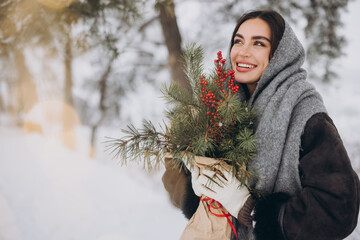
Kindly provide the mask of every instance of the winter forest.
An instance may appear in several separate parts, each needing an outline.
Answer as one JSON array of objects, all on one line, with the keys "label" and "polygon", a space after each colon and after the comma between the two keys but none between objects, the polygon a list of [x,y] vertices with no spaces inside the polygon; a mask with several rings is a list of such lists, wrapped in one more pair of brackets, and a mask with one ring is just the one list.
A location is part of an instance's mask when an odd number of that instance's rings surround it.
[{"label": "winter forest", "polygon": [[[161,181],[162,167],[149,172],[143,170],[141,166],[134,164],[123,165],[106,150],[107,137],[122,137],[121,129],[130,124],[140,126],[144,118],[155,123],[166,121],[164,111],[166,107],[160,89],[173,80],[185,88],[190,86],[183,71],[182,53],[185,45],[194,42],[203,46],[205,57],[205,69],[211,68],[217,52],[222,50],[226,58],[229,50],[230,38],[238,17],[248,10],[272,8],[280,12],[290,23],[306,49],[307,59],[304,67],[308,72],[309,79],[322,95],[330,116],[339,130],[355,170],[360,174],[360,138],[359,125],[360,115],[359,48],[360,36],[358,30],[360,2],[355,0],[261,0],[257,1],[243,0],[8,0],[0,0],[0,239],[6,240],[85,239],[97,240],[178,239],[187,222],[182,213],[171,204]],[[360,239],[360,226],[347,239]]]}]

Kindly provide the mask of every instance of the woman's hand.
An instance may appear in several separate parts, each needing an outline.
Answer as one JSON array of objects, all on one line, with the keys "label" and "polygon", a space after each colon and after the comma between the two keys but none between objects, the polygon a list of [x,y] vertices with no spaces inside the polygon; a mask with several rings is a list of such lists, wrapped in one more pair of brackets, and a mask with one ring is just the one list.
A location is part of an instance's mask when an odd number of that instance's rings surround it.
[{"label": "woman's hand", "polygon": [[190,170],[191,174],[192,187],[194,191],[194,193],[198,196],[204,195],[213,199],[217,201],[222,204],[227,211],[233,216],[237,218],[241,208],[242,208],[247,200],[250,196],[250,193],[246,186],[240,183],[240,181],[231,173],[227,171],[222,171],[222,174],[216,173],[213,171],[206,169],[201,169],[195,164],[191,167],[188,162],[183,160],[186,167]]},{"label": "woman's hand", "polygon": [[195,163],[192,167],[188,162],[183,160],[184,163],[191,173],[191,177],[192,187],[196,195],[200,197],[203,195],[213,199],[222,204],[224,208],[242,224],[249,227],[253,227],[253,223],[251,214],[255,204],[255,200],[254,200],[246,186],[242,185],[238,179],[229,172],[223,171],[221,174],[207,169],[200,169]]},{"label": "woman's hand", "polygon": [[229,172],[223,170],[223,176],[212,171],[208,170],[203,170],[203,175],[201,175],[196,179],[194,181],[195,185],[202,194],[215,200],[222,204],[227,211],[233,216],[237,218],[241,208],[243,207],[246,201],[250,197],[250,193],[246,186],[242,185],[238,179]]}]

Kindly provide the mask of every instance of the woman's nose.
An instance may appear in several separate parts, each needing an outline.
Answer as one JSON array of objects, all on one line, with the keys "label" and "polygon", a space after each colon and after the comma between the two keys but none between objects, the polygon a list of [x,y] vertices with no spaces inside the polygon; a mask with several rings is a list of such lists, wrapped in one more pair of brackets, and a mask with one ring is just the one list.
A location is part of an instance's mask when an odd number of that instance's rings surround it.
[{"label": "woman's nose", "polygon": [[249,46],[245,45],[243,45],[239,50],[239,55],[243,56],[244,57],[249,57],[250,55],[250,51]]}]

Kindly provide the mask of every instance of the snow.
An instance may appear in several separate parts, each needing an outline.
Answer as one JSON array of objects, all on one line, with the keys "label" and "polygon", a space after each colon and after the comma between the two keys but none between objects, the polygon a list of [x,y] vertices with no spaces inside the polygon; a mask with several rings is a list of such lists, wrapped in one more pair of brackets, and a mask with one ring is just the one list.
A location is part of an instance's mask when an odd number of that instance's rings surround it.
[{"label": "snow", "polygon": [[0,239],[62,239],[90,239],[99,240],[122,239],[126,240],[139,239],[171,239],[171,236],[179,236],[186,223],[181,213],[170,204],[161,185],[160,176],[160,171],[150,174],[143,171],[136,166],[122,167],[115,161],[101,162],[87,157],[85,144],[75,151],[65,148],[59,139],[50,135],[31,134],[26,136],[21,129],[1,127],[0,132],[1,157],[0,167]]},{"label": "snow", "polygon": [[[11,117],[0,115],[0,239],[7,240],[80,240],[84,239],[93,240],[178,239],[187,222],[180,211],[171,204],[161,182],[163,168],[149,174],[136,165],[121,166],[116,160],[112,160],[108,152],[104,152],[103,136],[118,136],[119,129],[102,129],[95,158],[88,157],[89,148],[86,141],[89,134],[87,129],[80,127],[76,129],[76,140],[77,148],[74,150],[66,148],[56,130],[29,134],[22,129],[11,126]],[[360,109],[360,90],[358,53],[360,52],[358,28],[360,1],[350,1],[348,14],[344,15],[345,25],[344,31],[350,44],[346,47],[347,55],[339,61],[339,71],[340,79],[329,85],[315,84],[322,95],[329,112],[343,139],[355,170],[360,171],[360,133],[359,129]],[[139,125],[141,118],[159,121],[164,104],[160,101],[158,89],[151,88],[150,84],[145,84],[146,89],[149,89],[145,95],[134,94],[125,100],[127,108],[128,120],[138,116],[134,124]],[[347,239],[353,240],[360,239],[360,226]]]}]

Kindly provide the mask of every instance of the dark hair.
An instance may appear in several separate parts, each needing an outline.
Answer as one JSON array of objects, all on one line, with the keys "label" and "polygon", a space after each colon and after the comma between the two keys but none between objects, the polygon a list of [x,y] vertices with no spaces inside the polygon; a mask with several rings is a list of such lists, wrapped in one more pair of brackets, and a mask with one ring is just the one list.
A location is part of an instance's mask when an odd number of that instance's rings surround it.
[{"label": "dark hair", "polygon": [[241,16],[233,32],[232,39],[231,38],[230,52],[234,44],[234,39],[237,32],[241,24],[250,19],[252,19],[259,18],[263,20],[269,25],[271,32],[271,47],[270,58],[272,57],[282,37],[285,27],[285,21],[281,15],[277,12],[273,10],[259,10],[255,11],[251,11],[246,13]]}]

